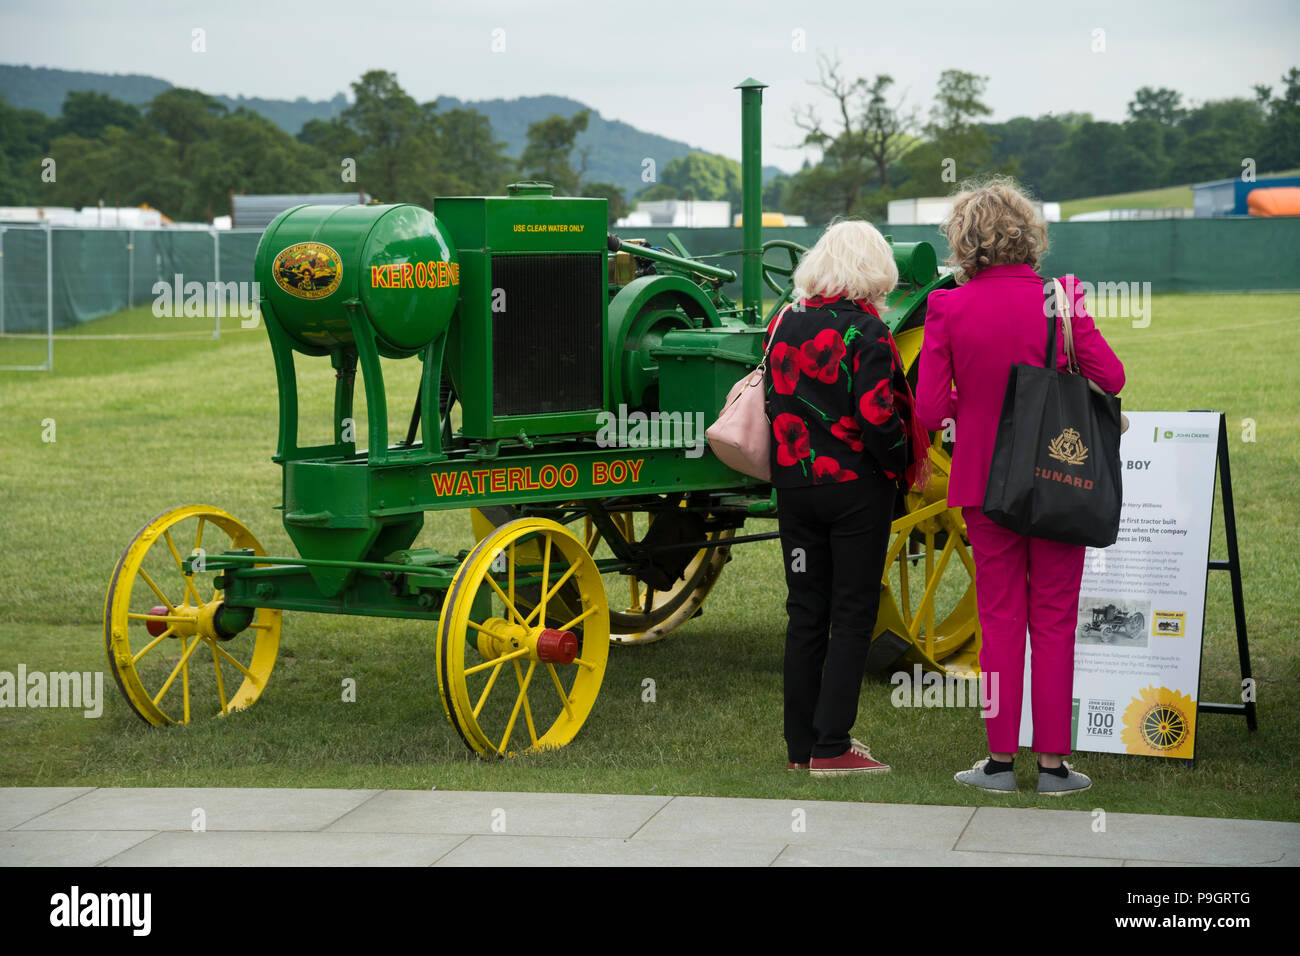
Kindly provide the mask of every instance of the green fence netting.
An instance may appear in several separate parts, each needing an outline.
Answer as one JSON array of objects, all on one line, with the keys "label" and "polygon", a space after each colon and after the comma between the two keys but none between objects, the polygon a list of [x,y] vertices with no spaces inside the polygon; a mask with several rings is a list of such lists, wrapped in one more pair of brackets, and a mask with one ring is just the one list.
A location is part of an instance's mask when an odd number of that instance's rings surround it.
[{"label": "green fence netting", "polygon": [[[253,257],[261,234],[258,230],[217,231],[85,229],[0,226],[0,333],[44,332],[50,319],[58,330],[128,307],[153,303],[155,282],[252,282]],[[1151,292],[1300,291],[1300,219],[1241,219],[1180,219],[1118,222],[1054,223],[1049,226],[1050,252],[1039,271],[1056,275],[1071,273],[1089,282],[1151,283]],[[692,254],[710,256],[740,248],[741,230],[734,228],[698,229],[619,229],[624,238],[644,238],[665,247],[668,232],[674,232]],[[926,240],[935,244],[941,260],[948,254],[946,244],[937,226],[885,226],[882,231],[900,241]],[[809,247],[817,240],[820,227],[765,229],[764,239],[784,238]],[[739,257],[727,257],[716,261],[739,270]],[[47,290],[47,255],[52,264],[52,282]],[[728,285],[728,293],[739,299],[739,283]]]},{"label": "green fence netting", "polygon": [[[260,231],[147,230],[89,229],[0,226],[0,333],[44,332],[51,321],[55,329],[65,328],[135,305],[152,304],[156,297],[155,284],[182,282],[252,282],[252,265]],[[52,281],[47,285],[47,261],[52,263]]]},{"label": "green fence netting", "polygon": [[[1180,219],[1110,222],[1049,223],[1049,252],[1039,271],[1045,275],[1073,274],[1091,283],[1151,283],[1151,293],[1194,292],[1300,291],[1300,218],[1242,219]],[[692,255],[710,255],[739,248],[742,241],[740,228],[689,229],[631,228],[615,230],[624,238],[644,238],[665,247],[667,234],[673,232]],[[928,241],[935,245],[941,262],[948,254],[948,246],[938,226],[880,226],[882,232],[901,242]],[[811,247],[823,230],[816,227],[765,228],[763,239],[786,239]],[[738,256],[718,262],[739,271]],[[772,253],[771,262],[786,264],[784,253]],[[729,284],[728,294],[739,298],[739,284]]]}]

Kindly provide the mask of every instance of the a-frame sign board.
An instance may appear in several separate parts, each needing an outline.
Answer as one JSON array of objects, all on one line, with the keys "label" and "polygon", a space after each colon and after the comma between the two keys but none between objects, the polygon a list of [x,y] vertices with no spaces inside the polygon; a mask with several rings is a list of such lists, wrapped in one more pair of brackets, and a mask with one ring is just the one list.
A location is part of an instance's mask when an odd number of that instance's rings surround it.
[{"label": "a-frame sign board", "polygon": [[1257,730],[1257,719],[1254,682],[1252,677],[1244,605],[1241,567],[1237,537],[1226,424],[1226,417],[1219,412],[1217,465],[1222,501],[1227,554],[1226,559],[1209,558],[1206,575],[1211,571],[1229,571],[1241,677],[1242,703],[1198,702],[1198,713],[1225,713],[1245,716],[1249,731]]},{"label": "a-frame sign board", "polygon": [[[1120,449],[1124,475],[1124,500],[1119,537],[1111,548],[1090,550],[1083,573],[1074,648],[1072,750],[1177,759],[1194,767],[1198,718],[1201,713],[1241,714],[1251,731],[1257,728],[1257,714],[1249,654],[1225,415],[1220,412],[1133,412]],[[1210,571],[1229,571],[1242,684],[1241,704],[1200,701]],[[1212,557],[1216,476],[1222,497],[1227,558]],[[1021,699],[1020,745],[1033,746],[1031,693]],[[1025,657],[1025,686],[1032,686],[1031,655]]]}]

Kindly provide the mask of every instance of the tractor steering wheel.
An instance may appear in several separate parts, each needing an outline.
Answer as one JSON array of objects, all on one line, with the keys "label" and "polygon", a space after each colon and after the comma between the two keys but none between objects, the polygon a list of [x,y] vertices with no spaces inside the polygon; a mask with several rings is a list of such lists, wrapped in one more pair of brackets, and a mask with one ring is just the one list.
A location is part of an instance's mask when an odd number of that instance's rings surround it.
[{"label": "tractor steering wheel", "polygon": [[[801,257],[808,249],[790,240],[776,239],[765,242],[761,248],[761,274],[764,282],[772,292],[782,297],[783,302],[793,291],[788,285]],[[773,249],[784,250],[789,261],[789,266],[784,266],[766,261],[767,253]],[[777,277],[784,279],[786,283],[779,283]]]}]

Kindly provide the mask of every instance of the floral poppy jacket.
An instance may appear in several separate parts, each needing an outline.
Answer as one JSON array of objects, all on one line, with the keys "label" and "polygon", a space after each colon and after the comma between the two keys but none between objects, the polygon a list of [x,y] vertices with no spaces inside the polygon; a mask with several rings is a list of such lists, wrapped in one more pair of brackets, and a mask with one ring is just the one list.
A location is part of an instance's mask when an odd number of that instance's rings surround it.
[{"label": "floral poppy jacket", "polygon": [[905,388],[904,374],[888,329],[870,306],[845,298],[813,298],[785,311],[776,325],[765,378],[768,417],[773,431],[771,474],[773,487],[797,487],[854,480],[878,468],[887,478],[899,480],[910,463],[906,429],[894,401],[894,389]]}]

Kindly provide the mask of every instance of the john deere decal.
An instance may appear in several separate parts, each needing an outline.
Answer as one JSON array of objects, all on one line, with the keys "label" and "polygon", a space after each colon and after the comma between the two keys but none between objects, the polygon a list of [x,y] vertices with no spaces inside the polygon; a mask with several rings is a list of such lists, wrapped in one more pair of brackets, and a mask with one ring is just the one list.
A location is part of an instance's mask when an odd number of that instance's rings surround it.
[{"label": "john deere decal", "polygon": [[340,286],[342,271],[339,254],[329,245],[314,241],[295,244],[281,251],[274,260],[272,272],[277,285],[286,292],[297,297],[307,299],[321,299],[333,293]]}]

